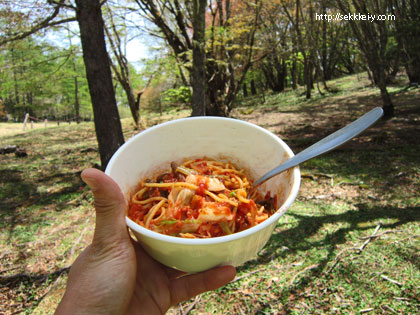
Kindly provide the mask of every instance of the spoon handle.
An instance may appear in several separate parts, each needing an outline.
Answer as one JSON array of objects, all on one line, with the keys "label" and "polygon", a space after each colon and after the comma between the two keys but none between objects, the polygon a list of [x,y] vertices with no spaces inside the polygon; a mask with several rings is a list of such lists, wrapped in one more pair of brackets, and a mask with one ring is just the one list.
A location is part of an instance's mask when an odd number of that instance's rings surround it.
[{"label": "spoon handle", "polygon": [[308,160],[323,154],[336,148],[358,135],[377,121],[383,114],[382,108],[377,107],[372,110],[353,122],[316,143],[302,151],[285,162],[264,175],[254,183],[254,187],[264,182],[274,176],[288,169],[298,165]]}]

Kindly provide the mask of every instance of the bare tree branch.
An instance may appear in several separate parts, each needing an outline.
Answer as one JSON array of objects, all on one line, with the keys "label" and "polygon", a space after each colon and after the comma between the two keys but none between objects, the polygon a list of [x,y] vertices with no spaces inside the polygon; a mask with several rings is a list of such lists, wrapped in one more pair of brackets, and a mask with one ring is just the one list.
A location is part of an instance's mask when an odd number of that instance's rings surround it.
[{"label": "bare tree branch", "polygon": [[4,36],[0,37],[0,46],[1,46],[7,43],[19,40],[21,40],[33,34],[34,34],[43,29],[56,26],[70,22],[76,21],[76,17],[72,17],[56,21],[52,21],[56,15],[55,16],[51,16],[45,20],[39,23],[29,30],[27,31],[11,35],[12,36]]},{"label": "bare tree branch", "polygon": [[0,46],[1,46],[9,42],[20,40],[38,32],[39,31],[46,28],[52,27],[77,20],[75,16],[58,20],[55,20],[59,14],[61,8],[66,7],[68,8],[69,6],[65,4],[65,0],[61,0],[57,2],[55,1],[48,1],[49,4],[54,4],[55,6],[53,12],[43,20],[31,27],[28,31],[18,32],[17,33],[0,37]]}]

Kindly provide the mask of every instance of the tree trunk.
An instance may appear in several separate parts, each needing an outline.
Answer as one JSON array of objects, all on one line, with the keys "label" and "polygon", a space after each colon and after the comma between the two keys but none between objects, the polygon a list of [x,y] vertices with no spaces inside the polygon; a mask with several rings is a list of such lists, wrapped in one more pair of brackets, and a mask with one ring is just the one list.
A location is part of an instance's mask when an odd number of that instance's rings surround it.
[{"label": "tree trunk", "polygon": [[135,96],[133,90],[131,83],[129,73],[128,65],[125,70],[121,69],[121,74],[118,70],[116,66],[111,63],[111,67],[113,68],[118,80],[126,95],[127,100],[130,111],[135,124],[136,128],[140,128],[140,114],[139,110],[140,102],[140,98]]},{"label": "tree trunk", "polygon": [[125,91],[126,93],[127,100],[133,119],[137,128],[141,127],[140,126],[140,114],[139,110],[140,102],[140,98],[138,103],[136,100],[136,97],[133,92],[133,90],[130,83],[130,89]]},{"label": "tree trunk", "polygon": [[248,92],[247,85],[245,82],[243,85],[243,93],[244,97],[248,97]]},{"label": "tree trunk", "polygon": [[80,116],[80,110],[79,93],[78,82],[77,75],[75,75],[74,78],[74,84],[75,102],[75,110],[76,120],[77,124],[79,124],[81,119]]},{"label": "tree trunk", "polygon": [[275,52],[267,57],[265,62],[262,64],[261,68],[264,74],[266,80],[265,81],[272,91],[278,93],[284,91],[287,71],[285,60],[280,58]]},{"label": "tree trunk", "polygon": [[[386,88],[387,78],[385,71],[385,67],[389,67],[390,63],[385,54],[389,36],[389,28],[384,21],[375,21],[375,23],[371,23],[366,21],[359,21],[357,24],[354,20],[350,20],[349,22],[360,49],[366,59],[368,66],[371,71],[375,85],[379,88],[383,103],[384,117],[386,119],[391,118],[394,114],[394,107]],[[374,8],[378,9],[377,2],[373,1],[359,0],[353,0],[352,3],[356,11],[362,14],[374,14],[376,13],[368,10]],[[350,8],[347,2],[341,0],[336,2],[343,13],[350,12]]]},{"label": "tree trunk", "polygon": [[287,69],[285,59],[283,59],[281,60],[280,69],[281,69],[277,74],[279,85],[279,89],[280,91],[284,91],[287,74]]},{"label": "tree trunk", "polygon": [[410,83],[420,83],[420,41],[419,43],[420,31],[419,19],[420,13],[420,4],[418,0],[404,1],[392,1],[391,12],[397,17],[391,22],[395,28],[395,38],[401,47],[403,62]]},{"label": "tree trunk", "polygon": [[379,75],[377,85],[380,90],[381,97],[383,102],[383,106],[382,106],[384,113],[384,119],[388,119],[394,116],[394,106],[392,102],[389,94],[386,87],[386,78],[385,73],[382,69],[382,71]]},{"label": "tree trunk", "polygon": [[113,154],[124,142],[123,134],[114,91],[110,66],[104,38],[104,23],[102,17],[100,0],[76,0],[76,12],[80,30],[81,40],[88,84],[93,108],[95,127],[101,161],[101,166],[104,170]]},{"label": "tree trunk", "polygon": [[206,114],[207,116],[211,116],[228,117],[229,113],[228,112],[227,106],[220,101],[215,101],[214,103],[210,102],[207,107],[206,110]]},{"label": "tree trunk", "polygon": [[408,76],[410,85],[411,84],[414,83],[420,83],[420,60],[414,60],[406,62],[405,67],[407,76]]},{"label": "tree trunk", "polygon": [[250,82],[251,86],[251,93],[252,95],[256,95],[257,93],[256,84],[255,86],[255,81],[253,78]]},{"label": "tree trunk", "polygon": [[104,26],[104,30],[110,44],[110,47],[116,60],[118,61],[116,65],[109,54],[109,61],[110,65],[122,87],[126,94],[128,104],[136,127],[138,129],[140,128],[140,124],[139,101],[137,104],[135,95],[133,90],[131,81],[129,63],[124,53],[125,49],[122,49],[122,43],[120,37],[119,32],[114,22],[112,14],[110,14],[109,19],[110,27]]},{"label": "tree trunk", "polygon": [[206,11],[207,0],[194,0],[193,3],[193,62],[191,82],[193,91],[192,96],[192,116],[206,116],[206,90],[205,67],[205,51],[204,47],[205,43],[205,9]]},{"label": "tree trunk", "polygon": [[[225,1],[219,0],[211,2],[212,6],[207,6],[208,1],[200,0],[186,1],[174,0],[170,1],[162,0],[137,0],[136,2],[143,13],[158,27],[167,43],[172,49],[178,63],[190,70],[193,88],[193,98],[192,103],[198,108],[193,108],[193,115],[198,115],[204,113],[200,106],[205,105],[205,115],[216,115],[227,116],[233,108],[235,96],[240,90],[246,73],[253,61],[252,56],[254,51],[255,33],[260,24],[260,15],[263,6],[259,0],[254,4],[244,2],[252,17],[252,24],[248,24],[251,28],[239,38],[241,44],[240,48],[233,48],[233,43],[231,39],[227,39],[227,43],[215,45],[219,32],[209,32],[208,42],[210,47],[203,59],[201,55],[204,50],[204,40],[198,46],[196,37],[191,42],[190,35],[192,26],[194,31],[193,36],[202,36],[197,31],[207,21],[210,29],[220,29],[227,30],[236,37],[238,32],[231,31],[232,21],[237,25],[236,19],[231,19],[233,5],[232,1]],[[191,66],[187,51],[193,50],[193,65]],[[199,83],[202,78],[201,69],[205,71],[204,83]],[[205,68],[200,66],[200,62],[204,62]],[[221,60],[224,65],[217,65]],[[202,18],[194,18],[200,14]],[[205,94],[203,98],[201,94],[203,90]],[[245,8],[240,8],[241,12]],[[195,80],[196,76],[200,79]]]},{"label": "tree trunk", "polygon": [[297,89],[298,74],[297,65],[296,54],[293,54],[293,58],[291,71],[292,83],[292,89],[295,90]]},{"label": "tree trunk", "polygon": [[306,57],[304,53],[304,81],[306,88],[306,99],[310,99],[311,97],[311,93],[313,86],[313,74],[312,76],[313,69],[311,57],[310,55],[307,56]]}]

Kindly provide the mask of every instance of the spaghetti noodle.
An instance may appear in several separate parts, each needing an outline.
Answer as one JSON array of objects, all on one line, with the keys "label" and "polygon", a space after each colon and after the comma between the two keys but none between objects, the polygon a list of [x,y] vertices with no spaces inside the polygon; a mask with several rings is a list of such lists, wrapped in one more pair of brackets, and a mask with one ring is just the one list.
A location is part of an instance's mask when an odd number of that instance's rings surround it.
[{"label": "spaghetti noodle", "polygon": [[179,165],[172,163],[169,171],[160,175],[153,181],[146,179],[140,182],[136,191],[129,200],[128,216],[131,220],[144,227],[163,234],[187,238],[207,238],[227,235],[247,229],[264,221],[276,210],[277,197],[271,198],[269,192],[259,201],[254,201],[259,197],[256,192],[251,192],[252,182],[248,179],[243,170],[239,170],[230,163],[204,158],[189,160]]}]

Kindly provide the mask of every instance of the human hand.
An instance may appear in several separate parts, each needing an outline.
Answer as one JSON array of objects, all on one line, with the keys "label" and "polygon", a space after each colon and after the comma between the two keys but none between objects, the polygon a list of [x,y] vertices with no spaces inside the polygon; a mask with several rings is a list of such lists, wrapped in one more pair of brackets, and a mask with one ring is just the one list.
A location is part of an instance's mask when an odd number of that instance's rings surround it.
[{"label": "human hand", "polygon": [[82,172],[82,179],[86,182],[93,192],[96,212],[96,224],[92,243],[81,253],[72,266],[69,274],[66,291],[55,313],[58,314],[163,314],[173,305],[206,291],[213,290],[230,282],[235,277],[235,268],[231,266],[218,267],[204,272],[190,275],[167,267],[157,262],[146,253],[141,246],[130,238],[125,222],[126,203],[119,187],[113,180],[101,171],[94,169],[88,169]]}]

